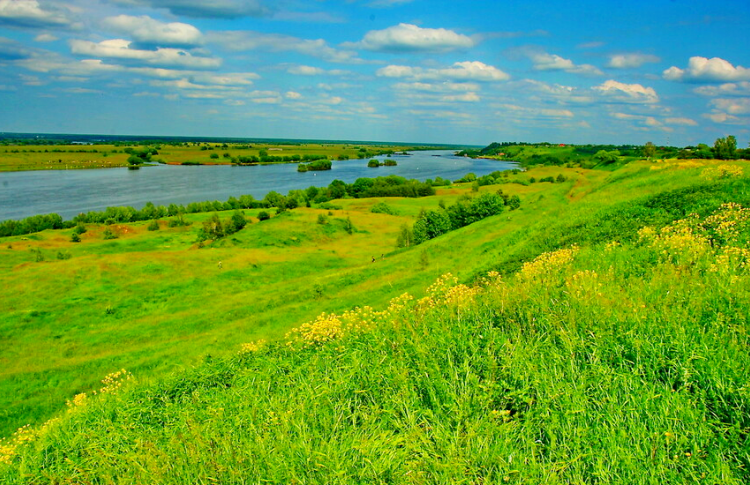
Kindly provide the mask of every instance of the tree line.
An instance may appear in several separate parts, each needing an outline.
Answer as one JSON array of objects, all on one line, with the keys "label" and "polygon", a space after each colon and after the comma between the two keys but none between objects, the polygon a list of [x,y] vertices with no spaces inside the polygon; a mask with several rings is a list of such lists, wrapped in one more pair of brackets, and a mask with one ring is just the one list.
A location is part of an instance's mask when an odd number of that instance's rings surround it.
[{"label": "tree line", "polygon": [[25,235],[49,229],[71,228],[80,223],[101,224],[111,224],[155,220],[167,217],[180,217],[185,214],[247,209],[270,208],[274,207],[282,211],[299,207],[325,203],[331,200],[348,197],[356,198],[365,197],[421,197],[435,194],[434,188],[427,183],[392,175],[373,179],[361,178],[350,185],[340,180],[335,180],[326,187],[318,187],[312,186],[307,189],[290,191],[286,196],[274,191],[269,192],[261,201],[248,194],[237,197],[231,196],[226,202],[214,201],[192,202],[186,205],[172,203],[167,206],[154,204],[148,201],[141,210],[129,206],[109,207],[103,211],[91,211],[79,214],[67,222],[58,214],[37,215],[19,220],[7,220],[0,223],[0,237]]}]

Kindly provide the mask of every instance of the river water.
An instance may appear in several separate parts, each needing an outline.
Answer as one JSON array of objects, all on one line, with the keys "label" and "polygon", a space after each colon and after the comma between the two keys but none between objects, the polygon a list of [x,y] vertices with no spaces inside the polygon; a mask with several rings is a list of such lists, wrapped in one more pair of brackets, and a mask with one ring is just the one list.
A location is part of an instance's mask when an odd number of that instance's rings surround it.
[{"label": "river water", "polygon": [[238,197],[247,193],[260,200],[271,190],[284,194],[291,190],[306,188],[310,186],[326,186],[336,178],[350,184],[358,178],[394,175],[422,181],[439,177],[455,181],[470,172],[480,176],[496,171],[516,168],[513,162],[455,157],[452,151],[424,151],[405,156],[393,156],[399,166],[391,167],[367,168],[367,160],[334,161],[332,170],[301,173],[296,172],[296,164],[282,164],[243,167],[223,166],[181,166],[161,165],[132,170],[126,168],[11,172],[0,172],[0,220],[19,219],[38,214],[57,213],[67,220],[82,212],[102,211],[111,206],[131,206],[140,210],[148,201],[157,205],[180,204],[211,200],[225,201],[231,196]]}]

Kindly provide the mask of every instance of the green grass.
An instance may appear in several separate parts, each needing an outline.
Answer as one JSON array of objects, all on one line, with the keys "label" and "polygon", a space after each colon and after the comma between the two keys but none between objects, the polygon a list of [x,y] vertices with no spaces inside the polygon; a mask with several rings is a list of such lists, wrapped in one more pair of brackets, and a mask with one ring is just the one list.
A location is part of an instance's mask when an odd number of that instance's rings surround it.
[{"label": "green grass", "polygon": [[[98,388],[97,379],[124,366],[136,376],[135,387],[64,411],[0,473],[8,483],[79,482],[106,483],[259,483],[499,483],[684,483],[702,479],[709,483],[744,483],[748,481],[750,416],[747,266],[712,269],[732,247],[747,248],[748,229],[735,242],[702,246],[702,253],[642,240],[637,233],[644,225],[660,228],[695,211],[704,219],[729,200],[750,206],[749,178],[703,179],[703,167],[672,166],[656,171],[646,164],[633,164],[613,173],[540,168],[531,173],[564,172],[570,181],[560,184],[502,185],[503,192],[521,196],[522,206],[409,249],[394,249],[397,229],[424,208],[436,208],[441,199],[450,204],[470,187],[449,188],[428,199],[339,200],[327,226],[315,221],[328,210],[302,209],[250,226],[225,241],[199,250],[194,243],[199,222],[210,215],[193,215],[193,227],[147,232],[144,224],[134,224],[115,241],[103,241],[93,225],[79,244],[68,243],[69,231],[45,232],[35,239],[7,238],[0,246],[3,287],[12,288],[0,330],[10,352],[2,355],[1,396],[21,396],[4,402],[6,433],[26,422],[41,423],[76,394]],[[343,332],[325,321],[315,328],[340,337],[302,350],[285,344],[284,333],[323,312],[342,313],[355,307],[387,308],[390,299],[405,292],[432,298],[373,318],[356,317],[367,330]],[[582,248],[569,260],[540,264],[537,277],[516,276],[526,261],[575,244]],[[449,298],[426,288],[447,271],[473,286],[461,287]],[[34,262],[32,248],[50,254],[62,247],[74,254],[70,261]],[[383,200],[401,215],[370,214],[369,208]],[[270,340],[260,351],[236,353],[243,342]],[[334,220],[350,217],[356,229],[350,236]],[[484,281],[488,270],[500,271],[501,280]]]},{"label": "green grass", "polygon": [[[129,154],[123,152],[124,146],[108,145],[93,145],[89,146],[73,145],[11,145],[0,147],[0,171],[53,170],[127,167]],[[358,148],[365,148],[372,153],[378,153],[384,150],[403,151],[413,147],[398,145],[388,145],[312,144],[289,145],[253,144],[251,149],[245,144],[233,144],[224,149],[220,143],[207,144],[212,150],[203,150],[198,146],[156,145],[161,147],[159,154],[152,157],[154,161],[159,160],[169,164],[231,164],[231,158],[223,157],[226,152],[232,157],[246,156],[258,156],[262,150],[272,156],[311,155],[324,155],[329,158],[335,160],[341,155],[354,159],[358,158]],[[211,158],[211,154],[218,154],[218,158]],[[135,147],[136,151],[142,147]]]}]

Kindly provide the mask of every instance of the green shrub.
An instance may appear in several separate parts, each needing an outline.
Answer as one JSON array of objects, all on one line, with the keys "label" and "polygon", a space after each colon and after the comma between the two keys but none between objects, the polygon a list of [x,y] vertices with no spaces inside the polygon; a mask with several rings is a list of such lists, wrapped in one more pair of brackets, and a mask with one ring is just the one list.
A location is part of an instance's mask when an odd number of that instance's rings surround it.
[{"label": "green shrub", "polygon": [[384,202],[379,202],[372,206],[370,210],[371,213],[378,213],[392,215],[397,215],[397,211]]}]

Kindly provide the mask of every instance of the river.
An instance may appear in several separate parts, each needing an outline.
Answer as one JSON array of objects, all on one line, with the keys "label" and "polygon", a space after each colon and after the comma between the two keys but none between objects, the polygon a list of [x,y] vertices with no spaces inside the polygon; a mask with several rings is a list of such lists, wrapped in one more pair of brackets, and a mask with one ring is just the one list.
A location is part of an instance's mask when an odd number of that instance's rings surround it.
[{"label": "river", "polygon": [[247,193],[260,200],[271,190],[284,194],[291,190],[312,186],[326,186],[336,178],[350,184],[358,178],[394,175],[422,181],[439,177],[455,181],[470,172],[480,176],[499,170],[508,170],[517,167],[513,162],[457,157],[451,151],[418,151],[406,156],[393,156],[399,166],[391,167],[367,168],[367,160],[334,161],[332,170],[301,173],[296,172],[296,164],[281,164],[242,167],[224,166],[181,166],[161,165],[132,170],[126,168],[11,172],[0,172],[0,220],[19,219],[38,214],[57,213],[67,220],[82,212],[102,211],[111,206],[131,206],[140,210],[148,201],[157,205],[180,204],[210,200],[226,201],[230,196],[238,197]]}]

